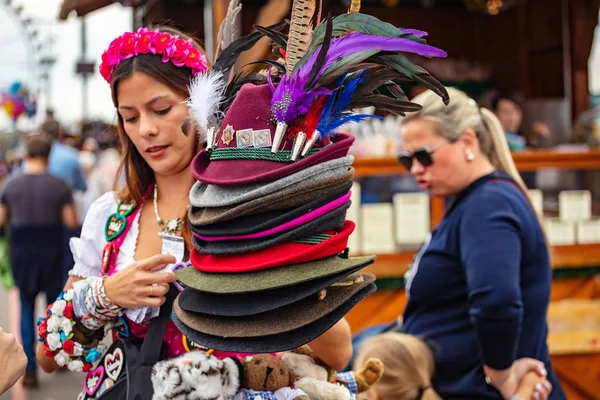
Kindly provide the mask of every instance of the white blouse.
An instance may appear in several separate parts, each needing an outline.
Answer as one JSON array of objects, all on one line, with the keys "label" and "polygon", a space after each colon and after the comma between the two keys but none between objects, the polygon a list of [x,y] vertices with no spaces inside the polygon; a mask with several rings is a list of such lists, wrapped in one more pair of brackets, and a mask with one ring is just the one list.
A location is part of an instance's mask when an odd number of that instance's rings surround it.
[{"label": "white blouse", "polygon": [[[105,224],[110,215],[117,211],[118,200],[114,192],[108,192],[91,204],[82,226],[81,237],[70,239],[70,248],[74,258],[75,264],[69,275],[84,278],[102,275],[102,254],[107,242],[105,236]],[[135,262],[134,258],[139,234],[139,222],[140,212],[138,212],[119,250],[116,266],[116,271],[122,270]],[[125,313],[129,319],[137,323],[141,323],[157,316],[159,312],[159,307],[142,307],[133,309],[127,309]],[[172,271],[174,264],[165,267],[162,271]]]}]

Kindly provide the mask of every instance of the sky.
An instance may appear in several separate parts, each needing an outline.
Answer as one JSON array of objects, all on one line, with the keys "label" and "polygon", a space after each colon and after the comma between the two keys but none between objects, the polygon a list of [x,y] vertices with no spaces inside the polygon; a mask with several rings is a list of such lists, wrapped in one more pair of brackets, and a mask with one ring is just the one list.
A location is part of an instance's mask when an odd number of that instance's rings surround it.
[{"label": "sky", "polygon": [[[55,110],[55,117],[66,124],[72,124],[82,118],[82,86],[80,77],[75,74],[75,64],[80,59],[81,49],[80,20],[73,11],[67,21],[59,21],[58,15],[63,0],[12,0],[12,6],[22,5],[24,10],[21,17],[31,17],[39,33],[38,38],[45,44],[50,36],[54,36],[54,44],[50,47],[57,61],[51,72],[51,104]],[[102,53],[113,39],[128,30],[132,30],[132,10],[119,4],[115,4],[92,13],[86,17],[87,33],[87,61],[95,61],[95,72],[89,81],[88,104],[90,117],[112,122],[115,116],[108,86],[97,71]],[[27,84],[34,75],[27,67],[29,54],[26,40],[20,32],[17,24],[6,10],[4,0],[0,0],[0,45],[3,55],[0,59],[0,91],[6,90],[12,82],[19,80]],[[43,112],[38,115],[37,120],[31,121],[26,118],[21,118],[18,127],[22,129],[30,129],[36,126],[44,116]],[[10,127],[10,121],[0,108],[0,131]],[[41,110],[45,109],[45,98],[43,90],[38,102]]]}]

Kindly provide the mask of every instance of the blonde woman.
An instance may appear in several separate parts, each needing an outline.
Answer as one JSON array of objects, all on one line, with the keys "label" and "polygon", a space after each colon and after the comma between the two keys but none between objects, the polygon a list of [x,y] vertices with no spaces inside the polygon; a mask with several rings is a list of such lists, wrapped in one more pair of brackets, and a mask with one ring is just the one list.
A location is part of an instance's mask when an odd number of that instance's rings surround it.
[{"label": "blonde woman", "polygon": [[[370,357],[379,358],[384,364],[384,373],[380,381],[373,386],[370,391],[363,395],[363,400],[441,400],[440,396],[432,386],[435,365],[433,352],[425,342],[416,337],[396,332],[389,332],[369,338],[359,349],[355,363],[355,370],[359,370]],[[544,395],[544,391],[540,386],[545,379],[532,372],[526,375],[512,399],[541,399]]]},{"label": "blonde woman", "polygon": [[549,302],[552,276],[547,243],[541,223],[526,194],[526,188],[515,167],[500,123],[491,111],[480,107],[463,92],[449,88],[450,102],[447,107],[429,90],[412,99],[423,108],[404,119],[402,133],[406,149],[398,159],[412,174],[421,188],[434,196],[453,197],[442,221],[422,246],[406,276],[407,303],[403,316],[403,332],[425,338],[436,345],[436,375],[433,385],[443,399],[508,399],[515,393],[522,377],[515,373],[532,359],[540,360],[540,371],[545,367],[553,389],[550,399],[565,398],[553,372],[548,354],[546,314]]}]

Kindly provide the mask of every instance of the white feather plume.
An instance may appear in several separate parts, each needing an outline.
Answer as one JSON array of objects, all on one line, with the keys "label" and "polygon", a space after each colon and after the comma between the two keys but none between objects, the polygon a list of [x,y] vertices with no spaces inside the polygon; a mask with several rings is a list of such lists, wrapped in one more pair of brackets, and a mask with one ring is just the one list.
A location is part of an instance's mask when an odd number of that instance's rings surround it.
[{"label": "white feather plume", "polygon": [[189,87],[190,98],[186,101],[191,115],[197,124],[199,129],[201,138],[206,141],[205,135],[209,127],[217,125],[220,117],[219,112],[220,106],[224,100],[224,93],[226,85],[222,72],[211,71],[197,75],[192,81]]}]

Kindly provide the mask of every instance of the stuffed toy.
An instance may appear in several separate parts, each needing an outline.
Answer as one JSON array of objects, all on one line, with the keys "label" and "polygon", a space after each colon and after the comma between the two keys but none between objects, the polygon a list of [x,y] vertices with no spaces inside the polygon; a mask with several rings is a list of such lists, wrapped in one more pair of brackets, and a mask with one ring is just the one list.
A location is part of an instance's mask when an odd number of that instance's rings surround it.
[{"label": "stuffed toy", "polygon": [[[380,380],[383,374],[384,370],[384,366],[380,359],[373,358],[369,358],[360,372],[354,373],[354,377],[357,385],[357,393],[362,393],[367,391]],[[338,381],[342,381],[339,378]]]},{"label": "stuffed toy", "polygon": [[279,389],[292,386],[296,378],[296,376],[282,360],[270,354],[258,354],[256,355],[247,357],[241,361],[242,370],[241,377],[241,386],[255,391],[267,391],[274,392]]},{"label": "stuffed toy", "polygon": [[281,358],[296,375],[301,378],[310,378],[331,383],[342,383],[350,387],[348,380],[343,378],[348,377],[356,382],[357,389],[356,394],[368,391],[383,375],[383,365],[381,361],[374,358],[368,359],[361,371],[354,373],[344,373],[345,377],[341,378],[334,369],[328,366],[319,359],[309,347],[305,345],[300,348],[282,354]]},{"label": "stuffed toy", "polygon": [[301,390],[306,393],[311,400],[350,400],[352,397],[349,389],[341,384],[318,380],[314,378],[300,378],[294,383],[294,387]]},{"label": "stuffed toy", "polygon": [[281,358],[290,369],[299,377],[311,377],[322,381],[335,382],[336,371],[319,359],[308,345],[305,345],[301,347],[281,354]]},{"label": "stuffed toy", "polygon": [[162,361],[154,365],[151,376],[154,392],[152,400],[199,400],[203,399],[220,400],[232,400],[239,388],[240,384],[239,368],[233,359],[220,360],[214,356],[201,352],[191,352],[174,359]]}]

